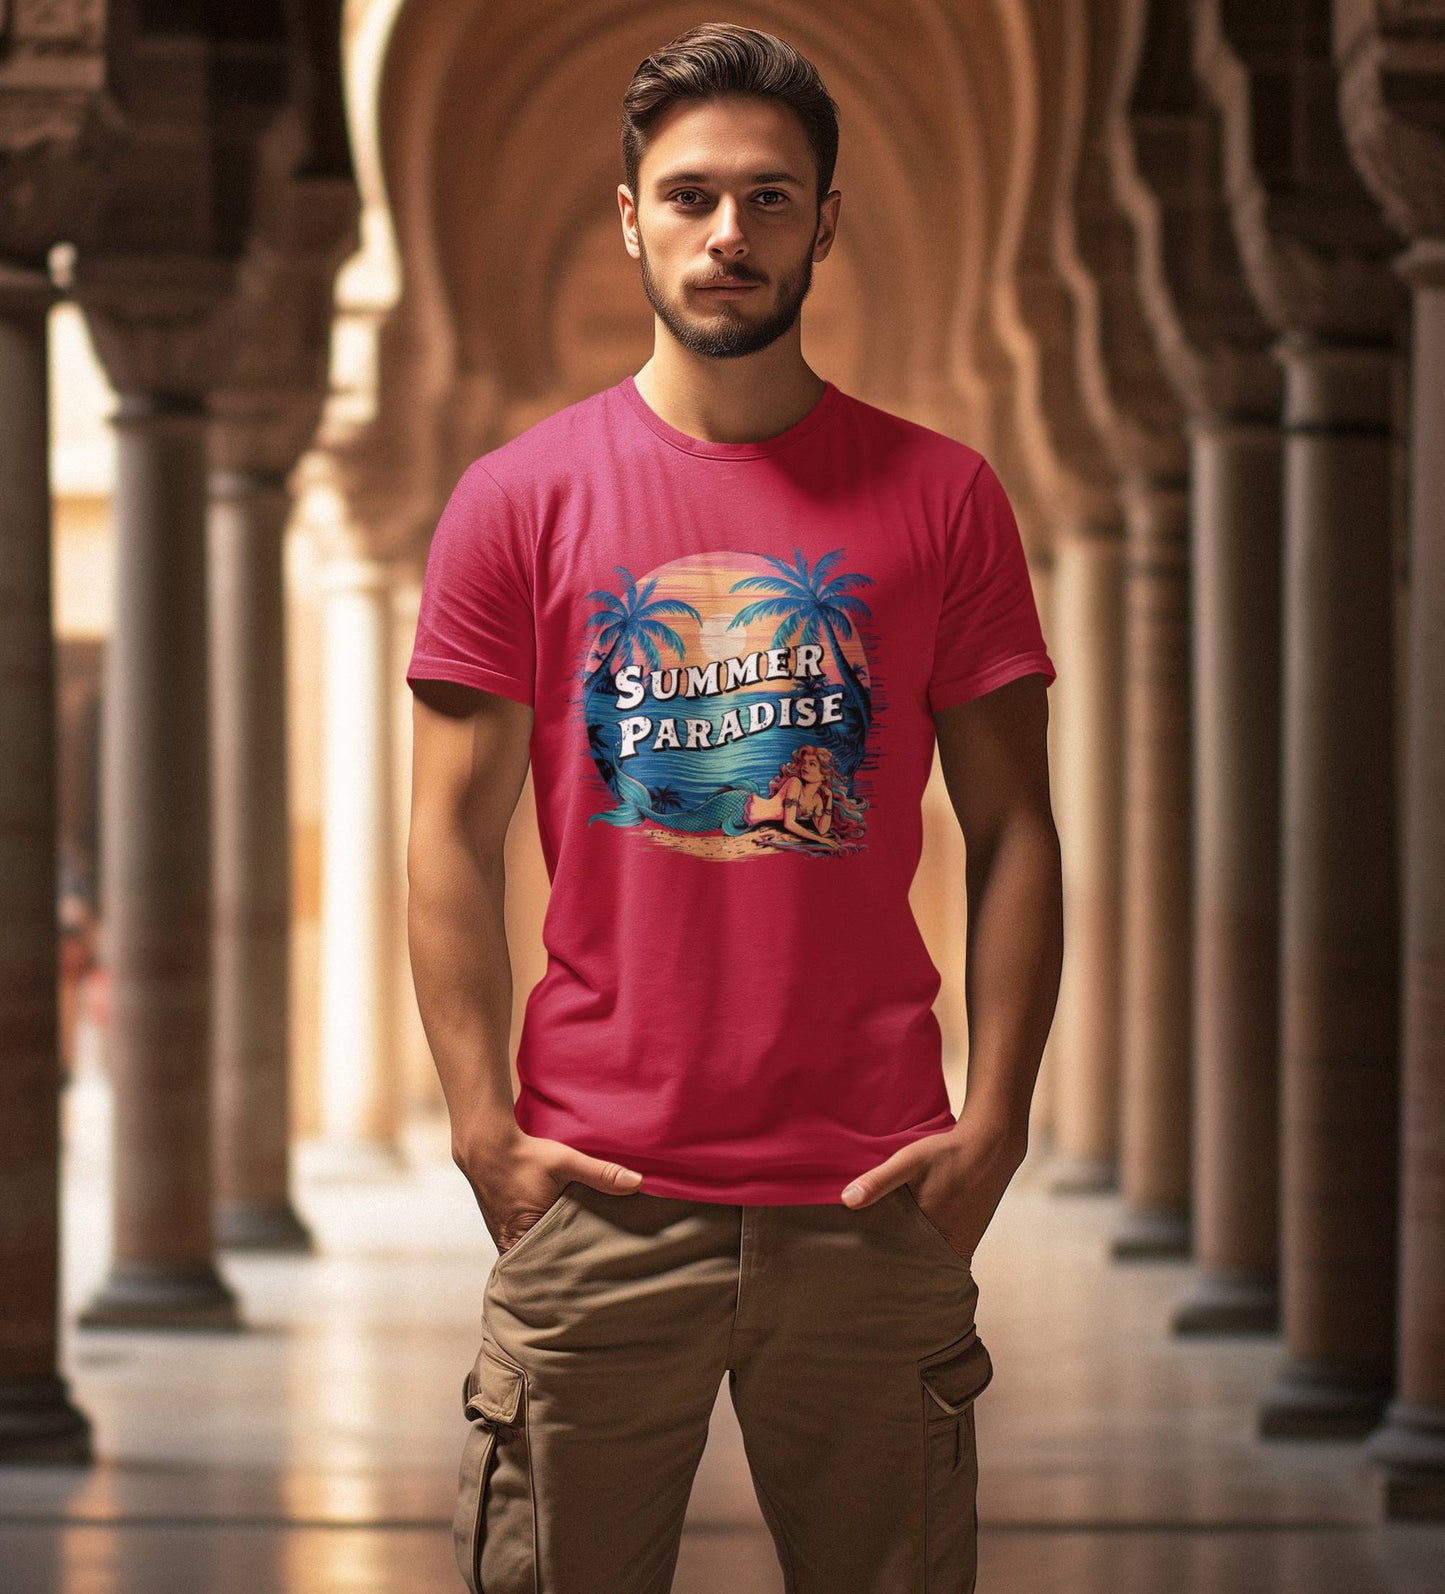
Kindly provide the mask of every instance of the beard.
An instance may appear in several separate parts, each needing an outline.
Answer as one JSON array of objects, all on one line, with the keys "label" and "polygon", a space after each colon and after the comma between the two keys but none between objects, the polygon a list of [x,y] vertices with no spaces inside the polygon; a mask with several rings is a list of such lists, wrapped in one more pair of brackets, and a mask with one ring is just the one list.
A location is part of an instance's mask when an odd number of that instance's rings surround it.
[{"label": "beard", "polygon": [[[704,357],[722,359],[747,356],[768,346],[792,327],[811,288],[813,263],[811,246],[797,267],[779,278],[776,307],[760,320],[752,320],[739,313],[734,302],[724,300],[706,319],[683,308],[680,294],[677,302],[668,301],[650,270],[645,244],[639,228],[638,238],[643,290],[653,310],[676,341],[691,352]],[[745,266],[741,274],[743,280],[756,281]]]}]

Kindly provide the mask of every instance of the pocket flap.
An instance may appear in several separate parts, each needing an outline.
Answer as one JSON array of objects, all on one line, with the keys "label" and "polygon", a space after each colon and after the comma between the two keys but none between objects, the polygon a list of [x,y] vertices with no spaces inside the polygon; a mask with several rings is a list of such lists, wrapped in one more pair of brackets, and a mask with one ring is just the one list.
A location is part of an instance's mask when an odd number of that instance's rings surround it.
[{"label": "pocket flap", "polygon": [[920,1368],[922,1380],[931,1397],[943,1411],[952,1414],[961,1410],[987,1387],[993,1374],[991,1358],[984,1344],[975,1331],[958,1345]]},{"label": "pocket flap", "polygon": [[484,1345],[464,1381],[464,1411],[469,1420],[485,1419],[505,1425],[515,1424],[520,1407],[524,1378],[522,1370],[501,1358],[490,1345]]}]

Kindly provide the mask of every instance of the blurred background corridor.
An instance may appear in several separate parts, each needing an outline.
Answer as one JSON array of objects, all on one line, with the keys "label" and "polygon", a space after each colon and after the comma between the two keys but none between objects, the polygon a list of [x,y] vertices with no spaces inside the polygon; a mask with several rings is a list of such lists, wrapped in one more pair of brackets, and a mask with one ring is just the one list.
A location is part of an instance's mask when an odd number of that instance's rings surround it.
[{"label": "blurred background corridor", "polygon": [[[827,11],[785,0],[734,8],[519,0],[18,0],[0,9],[0,1249],[0,1594],[421,1590],[453,1586],[449,1520],[491,1240],[459,1170],[411,987],[404,926],[411,699],[404,680],[430,535],[468,462],[646,361],[654,324],[617,223],[619,95],[639,60],[689,25],[719,17],[779,33],[814,59],[840,107],[840,234],[804,308],[804,355],[841,389],[980,448],[1014,502],[1058,679],[1050,694],[1054,805],[1065,859],[1065,981],[1034,1104],[1029,1155],[978,1253],[979,1321],[998,1373],[979,1405],[980,1593],[1439,1594],[1445,1569],[1445,0],[841,0]],[[782,1583],[725,1399],[692,1498],[678,1594],[772,1594]],[[963,841],[936,766],[912,903],[936,964],[953,1105],[967,1080]],[[507,843],[515,1028],[544,963],[547,885],[528,782]]]}]

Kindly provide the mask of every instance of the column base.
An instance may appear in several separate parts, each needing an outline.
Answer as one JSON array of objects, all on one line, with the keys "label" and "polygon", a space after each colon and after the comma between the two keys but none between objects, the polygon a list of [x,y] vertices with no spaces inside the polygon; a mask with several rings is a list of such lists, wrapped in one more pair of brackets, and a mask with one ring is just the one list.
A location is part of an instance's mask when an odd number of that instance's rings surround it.
[{"label": "column base", "polygon": [[1177,1335],[1195,1335],[1276,1334],[1279,1330],[1279,1297],[1277,1276],[1273,1271],[1211,1268],[1200,1270],[1185,1296],[1176,1305],[1171,1317],[1171,1331]]},{"label": "column base", "polygon": [[1262,1398],[1258,1409],[1257,1434],[1261,1438],[1318,1440],[1362,1438],[1376,1428],[1391,1394],[1392,1380],[1389,1374],[1372,1373],[1352,1363],[1306,1362],[1290,1358],[1281,1367]]},{"label": "column base", "polygon": [[1384,1424],[1368,1437],[1364,1447],[1367,1455],[1384,1469],[1383,1504],[1385,1518],[1394,1521],[1445,1521],[1445,1407],[1396,1399],[1387,1407]]},{"label": "column base", "polygon": [[1188,1258],[1193,1254],[1189,1211],[1164,1208],[1126,1208],[1109,1243],[1111,1258],[1121,1261]]},{"label": "column base", "polygon": [[198,1264],[116,1264],[105,1284],[76,1319],[80,1328],[238,1330],[242,1327],[235,1295],[209,1261]]},{"label": "column base", "polygon": [[50,1465],[89,1464],[93,1459],[91,1422],[69,1399],[66,1381],[56,1376],[0,1382],[0,1464],[27,1464]]},{"label": "column base", "polygon": [[1061,1152],[1049,1162],[1046,1173],[1049,1191],[1055,1195],[1089,1195],[1118,1193],[1118,1169],[1117,1158],[1092,1158]]},{"label": "column base", "polygon": [[312,1233],[287,1200],[278,1204],[218,1203],[213,1224],[214,1239],[218,1249],[313,1254],[317,1248]]}]

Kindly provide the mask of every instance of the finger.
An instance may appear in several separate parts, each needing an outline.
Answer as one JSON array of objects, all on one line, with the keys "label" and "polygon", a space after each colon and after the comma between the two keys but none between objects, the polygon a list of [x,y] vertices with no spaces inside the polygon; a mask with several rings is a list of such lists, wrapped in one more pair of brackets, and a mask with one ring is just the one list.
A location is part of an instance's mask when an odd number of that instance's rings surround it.
[{"label": "finger", "polygon": [[907,1181],[910,1173],[910,1164],[898,1158],[892,1158],[854,1179],[843,1191],[841,1197],[844,1204],[854,1208],[870,1205]]},{"label": "finger", "polygon": [[643,1174],[617,1163],[581,1155],[575,1163],[570,1164],[565,1171],[568,1178],[606,1193],[627,1194],[635,1192],[642,1183]]}]

